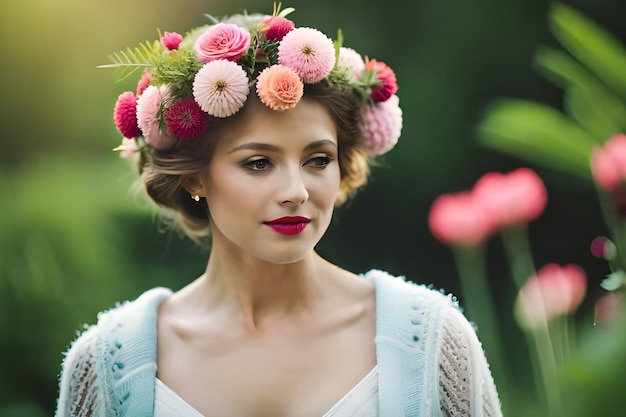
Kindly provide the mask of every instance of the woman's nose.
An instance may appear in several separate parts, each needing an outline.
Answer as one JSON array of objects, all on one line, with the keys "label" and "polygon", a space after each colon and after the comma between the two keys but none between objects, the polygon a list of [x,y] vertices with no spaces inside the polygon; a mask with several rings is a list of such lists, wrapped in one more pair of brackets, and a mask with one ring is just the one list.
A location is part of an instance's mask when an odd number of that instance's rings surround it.
[{"label": "woman's nose", "polygon": [[290,168],[283,171],[280,185],[279,198],[279,202],[285,204],[290,203],[300,205],[307,201],[309,197],[309,193],[306,186],[300,167],[295,168]]}]

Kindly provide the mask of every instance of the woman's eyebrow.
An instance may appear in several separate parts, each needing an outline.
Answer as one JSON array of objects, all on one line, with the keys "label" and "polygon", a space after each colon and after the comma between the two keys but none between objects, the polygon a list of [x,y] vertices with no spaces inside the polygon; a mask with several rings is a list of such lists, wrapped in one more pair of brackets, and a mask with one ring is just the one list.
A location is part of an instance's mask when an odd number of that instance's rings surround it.
[{"label": "woman's eyebrow", "polygon": [[[237,146],[228,152],[233,153],[242,150],[261,150],[279,153],[281,152],[281,149],[277,146],[261,142],[248,142]],[[311,150],[309,149],[327,145],[332,145],[333,147],[337,147],[337,144],[333,141],[329,139],[323,139],[312,142],[305,147],[305,150]]]}]

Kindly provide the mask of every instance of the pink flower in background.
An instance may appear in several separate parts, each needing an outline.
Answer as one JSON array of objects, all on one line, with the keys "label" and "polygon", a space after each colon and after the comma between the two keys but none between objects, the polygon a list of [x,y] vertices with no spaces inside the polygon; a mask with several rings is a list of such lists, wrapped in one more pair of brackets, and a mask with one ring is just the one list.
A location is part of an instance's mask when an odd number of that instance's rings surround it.
[{"label": "pink flower in background", "polygon": [[305,83],[313,84],[318,82],[327,77],[332,70],[335,64],[335,52],[334,45],[331,39],[321,32],[315,29],[309,28],[296,28],[285,35],[278,48],[279,58],[279,63],[288,67],[295,71]]},{"label": "pink flower in background", "polygon": [[193,98],[189,98],[178,101],[171,106],[165,114],[166,125],[170,132],[177,137],[183,140],[191,140],[196,139],[204,133],[208,126],[207,115],[202,110]]},{"label": "pink flower in background", "polygon": [[383,62],[378,61],[374,59],[366,59],[365,66],[365,71],[373,74],[379,85],[372,87],[371,97],[374,102],[384,102],[397,92],[398,88],[395,72],[387,65]]},{"label": "pink flower in background", "polygon": [[176,144],[176,139],[165,130],[161,130],[159,116],[162,111],[167,109],[166,105],[168,98],[167,87],[158,87],[150,85],[143,93],[138,100],[137,105],[137,118],[139,126],[147,143],[157,150],[165,150],[169,149]]},{"label": "pink flower in background", "polygon": [[402,111],[399,105],[399,97],[395,95],[385,102],[377,103],[373,105],[365,105],[361,107],[362,124],[361,128],[363,135],[364,143],[367,153],[372,156],[384,154],[390,150],[396,145],[401,134],[402,122]]},{"label": "pink flower in background", "polygon": [[137,118],[137,102],[135,98],[135,93],[128,91],[121,94],[116,101],[114,109],[114,122],[116,127],[123,137],[131,139],[141,135],[141,131],[138,125]]},{"label": "pink flower in background", "polygon": [[345,47],[341,47],[339,53],[338,62],[338,66],[346,70],[349,80],[353,82],[360,78],[365,68],[365,63],[361,55],[353,49]]},{"label": "pink flower in background", "polygon": [[587,283],[587,278],[584,270],[577,265],[571,264],[562,266],[552,263],[544,266],[527,280],[519,292],[515,307],[516,318],[523,328],[535,328],[547,325],[551,319],[569,314],[575,311],[581,303],[585,295]]},{"label": "pink flower in background", "polygon": [[613,323],[618,316],[623,302],[622,297],[617,291],[612,291],[603,295],[595,304],[595,309],[596,323],[603,325],[607,325]]},{"label": "pink flower in background", "polygon": [[169,50],[177,50],[182,42],[183,38],[180,34],[174,32],[170,33],[171,32],[165,32],[161,40],[163,45]]},{"label": "pink flower in background", "polygon": [[249,93],[248,78],[244,69],[234,62],[222,59],[219,59],[206,64],[199,70],[195,77],[193,85],[193,92],[194,98],[204,112],[216,117],[227,117],[236,113],[245,103]]},{"label": "pink flower in background", "polygon": [[526,168],[519,168],[507,174],[492,172],[486,174],[477,181],[472,191],[496,227],[501,228],[523,223],[527,223],[536,219],[543,211],[547,203],[547,192],[541,179],[533,170]]},{"label": "pink flower in background", "polygon": [[137,85],[136,94],[139,97],[145,90],[150,84],[152,75],[152,71],[147,71],[142,74],[142,76]]},{"label": "pink flower in background", "polygon": [[301,79],[294,71],[287,67],[282,65],[274,65],[266,68],[260,73],[257,79],[257,93],[261,101],[273,110],[283,110],[294,107],[300,100],[303,94],[303,84]]},{"label": "pink flower in background", "polygon": [[616,257],[617,253],[617,249],[615,245],[611,240],[604,236],[597,236],[592,242],[590,246],[590,250],[593,255],[599,259],[612,260]]},{"label": "pink flower in background", "polygon": [[473,194],[469,192],[461,192],[453,194],[445,194],[438,197],[433,203],[431,207],[428,220],[430,229],[434,236],[443,243],[459,246],[476,246],[485,240],[492,233],[493,228],[489,218],[482,209],[476,200]]},{"label": "pink flower in background", "polygon": [[220,23],[215,25],[199,36],[194,45],[194,49],[199,60],[206,63],[219,59],[231,61],[237,61],[247,52],[250,46],[251,36],[248,30],[231,23]]},{"label": "pink flower in background", "polygon": [[622,134],[617,134],[608,139],[603,147],[597,147],[593,149],[591,159],[591,167],[594,178],[599,185],[606,190],[613,191],[626,177],[626,135]]},{"label": "pink flower in background", "polygon": [[259,26],[261,33],[265,34],[265,39],[272,41],[281,41],[285,35],[295,28],[295,26],[293,22],[281,16],[273,16],[261,22]]}]

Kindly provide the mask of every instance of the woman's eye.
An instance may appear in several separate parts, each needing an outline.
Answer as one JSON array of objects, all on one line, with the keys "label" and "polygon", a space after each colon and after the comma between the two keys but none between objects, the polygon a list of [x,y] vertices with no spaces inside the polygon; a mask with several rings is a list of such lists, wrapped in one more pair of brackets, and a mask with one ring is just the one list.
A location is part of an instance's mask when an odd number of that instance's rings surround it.
[{"label": "woman's eye", "polygon": [[332,158],[328,156],[320,156],[318,157],[314,157],[307,161],[305,165],[321,168],[323,168],[329,164],[333,161],[333,158]]},{"label": "woman's eye", "polygon": [[244,164],[244,167],[254,171],[260,171],[265,170],[271,167],[271,163],[269,160],[265,159],[257,159],[255,160],[249,161]]}]

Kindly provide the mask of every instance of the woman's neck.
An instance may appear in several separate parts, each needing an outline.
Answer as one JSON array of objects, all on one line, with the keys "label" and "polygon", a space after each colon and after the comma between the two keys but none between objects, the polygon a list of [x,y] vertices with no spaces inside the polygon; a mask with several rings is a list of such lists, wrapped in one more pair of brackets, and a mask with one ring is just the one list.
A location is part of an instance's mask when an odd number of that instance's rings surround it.
[{"label": "woman's neck", "polygon": [[214,311],[217,309],[240,316],[245,327],[251,331],[257,330],[269,323],[310,311],[315,308],[317,302],[329,289],[330,269],[334,267],[313,251],[301,261],[287,264],[274,264],[250,257],[240,257],[236,259],[214,250],[209,260],[205,274],[196,282],[194,291],[203,299],[203,305]]}]

